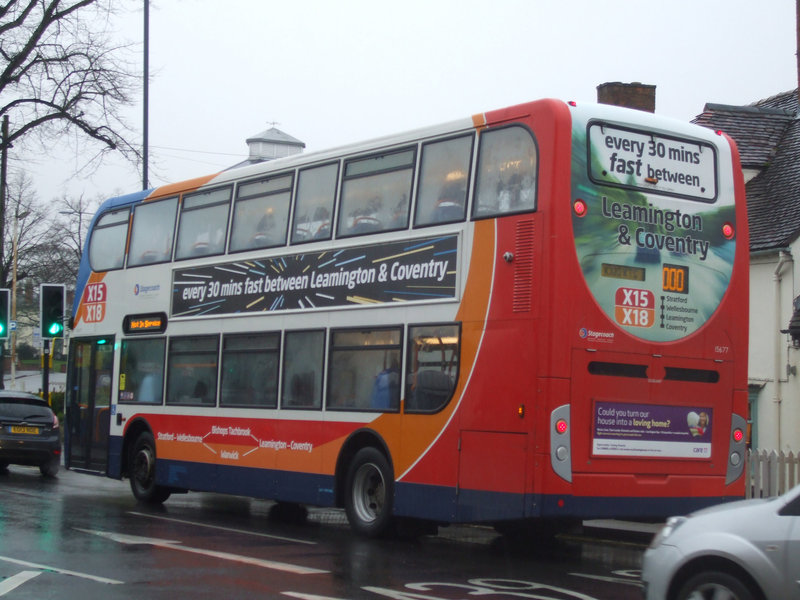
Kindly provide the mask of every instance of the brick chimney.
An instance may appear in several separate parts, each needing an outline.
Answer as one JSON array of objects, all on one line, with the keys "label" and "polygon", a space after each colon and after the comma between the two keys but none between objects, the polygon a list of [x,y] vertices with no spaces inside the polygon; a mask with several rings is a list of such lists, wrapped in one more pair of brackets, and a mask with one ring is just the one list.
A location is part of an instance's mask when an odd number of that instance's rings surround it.
[{"label": "brick chimney", "polygon": [[597,95],[598,103],[619,106],[655,113],[655,104],[656,86],[644,84],[637,82],[630,83],[612,82],[607,82],[597,86]]}]

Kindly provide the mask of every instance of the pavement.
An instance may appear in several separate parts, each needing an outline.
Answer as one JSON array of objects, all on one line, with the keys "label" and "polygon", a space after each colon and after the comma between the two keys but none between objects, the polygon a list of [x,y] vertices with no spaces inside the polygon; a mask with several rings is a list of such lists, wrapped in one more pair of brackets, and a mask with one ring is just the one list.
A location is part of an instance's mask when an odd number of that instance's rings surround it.
[{"label": "pavement", "polygon": [[[42,373],[40,370],[30,371],[23,371],[17,370],[13,381],[10,373],[4,373],[4,386],[6,390],[17,390],[37,393],[41,391],[42,387]],[[66,383],[66,374],[58,372],[49,372],[49,387],[51,392],[61,392],[65,391]]]}]

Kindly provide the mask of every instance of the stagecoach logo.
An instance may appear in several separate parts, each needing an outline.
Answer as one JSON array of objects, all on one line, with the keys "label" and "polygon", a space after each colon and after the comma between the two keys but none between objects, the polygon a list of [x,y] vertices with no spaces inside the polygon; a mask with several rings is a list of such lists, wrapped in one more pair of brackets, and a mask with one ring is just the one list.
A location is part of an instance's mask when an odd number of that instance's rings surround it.
[{"label": "stagecoach logo", "polygon": [[160,285],[142,285],[138,283],[134,285],[134,296],[147,296],[151,295],[156,294],[160,291]]},{"label": "stagecoach logo", "polygon": [[367,306],[414,301],[454,299],[456,294],[458,235],[446,236],[339,249],[334,251],[314,252],[188,268],[174,271],[172,291],[172,316],[216,315],[249,312],[316,309],[340,306]]},{"label": "stagecoach logo", "polygon": [[579,329],[579,334],[580,338],[590,341],[597,342],[610,343],[614,341],[615,336],[614,332],[601,332],[588,329],[584,327]]}]

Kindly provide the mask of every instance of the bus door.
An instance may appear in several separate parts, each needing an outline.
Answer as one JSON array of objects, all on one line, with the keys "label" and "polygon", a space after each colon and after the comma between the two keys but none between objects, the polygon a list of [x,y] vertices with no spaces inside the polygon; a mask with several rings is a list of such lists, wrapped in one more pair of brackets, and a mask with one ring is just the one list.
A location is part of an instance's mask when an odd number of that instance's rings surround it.
[{"label": "bus door", "polygon": [[103,338],[73,339],[70,346],[66,405],[67,430],[65,440],[66,466],[72,469],[86,470],[105,473],[107,469],[114,348],[113,337],[101,337]]}]

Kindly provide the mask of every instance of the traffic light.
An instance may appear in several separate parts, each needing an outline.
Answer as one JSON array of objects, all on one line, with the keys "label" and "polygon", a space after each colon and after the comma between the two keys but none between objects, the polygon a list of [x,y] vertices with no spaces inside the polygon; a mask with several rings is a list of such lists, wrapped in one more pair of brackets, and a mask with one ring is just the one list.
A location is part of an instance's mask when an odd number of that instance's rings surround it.
[{"label": "traffic light", "polygon": [[0,289],[0,339],[4,339],[9,337],[10,333],[10,289]]},{"label": "traffic light", "polygon": [[63,337],[64,325],[64,310],[65,288],[64,284],[46,284],[40,284],[40,316],[41,338],[59,338]]}]

